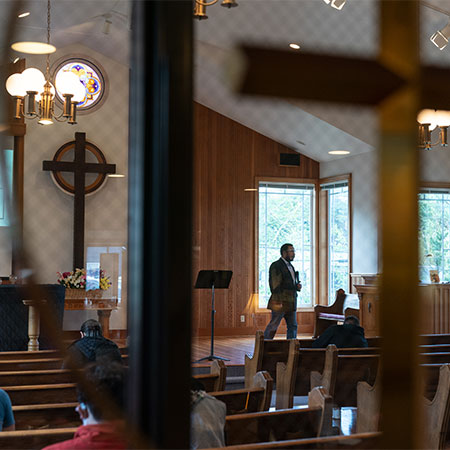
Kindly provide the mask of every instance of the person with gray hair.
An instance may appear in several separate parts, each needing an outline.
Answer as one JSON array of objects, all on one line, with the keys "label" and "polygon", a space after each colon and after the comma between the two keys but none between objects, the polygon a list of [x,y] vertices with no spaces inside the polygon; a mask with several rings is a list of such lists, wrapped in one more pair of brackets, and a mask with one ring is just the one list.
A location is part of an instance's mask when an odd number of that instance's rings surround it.
[{"label": "person with gray hair", "polygon": [[118,346],[112,341],[103,337],[101,324],[97,320],[89,319],[82,324],[80,330],[81,338],[71,344],[67,351],[68,355],[64,363],[63,367],[67,367],[71,364],[80,367],[84,367],[87,363],[97,362],[114,361],[122,363],[122,358]]}]

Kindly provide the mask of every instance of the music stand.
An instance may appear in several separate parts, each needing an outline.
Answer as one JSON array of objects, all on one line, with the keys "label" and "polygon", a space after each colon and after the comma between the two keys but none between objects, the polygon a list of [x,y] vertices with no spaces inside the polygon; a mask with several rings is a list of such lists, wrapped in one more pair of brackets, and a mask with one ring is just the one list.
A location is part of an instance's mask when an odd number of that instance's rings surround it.
[{"label": "music stand", "polygon": [[195,289],[212,289],[211,308],[211,346],[210,355],[194,362],[220,360],[229,361],[229,359],[214,355],[214,332],[215,308],[215,289],[228,289],[232,276],[232,271],[224,270],[202,270],[199,271],[195,285]]}]

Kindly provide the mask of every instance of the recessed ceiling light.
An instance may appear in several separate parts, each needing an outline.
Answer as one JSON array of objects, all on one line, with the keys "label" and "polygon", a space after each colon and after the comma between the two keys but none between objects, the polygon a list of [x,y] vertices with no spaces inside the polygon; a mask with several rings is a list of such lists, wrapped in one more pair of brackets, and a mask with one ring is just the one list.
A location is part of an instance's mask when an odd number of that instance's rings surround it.
[{"label": "recessed ceiling light", "polygon": [[45,43],[43,42],[24,41],[20,42],[12,43],[11,48],[18,52],[30,54],[48,54],[56,52],[56,47],[50,44]]},{"label": "recessed ceiling light", "polygon": [[126,176],[123,174],[108,174],[108,177],[111,178],[123,178]]},{"label": "recessed ceiling light", "polygon": [[24,12],[18,15],[18,18],[22,18],[26,17],[30,15],[30,12],[28,11],[26,12]]},{"label": "recessed ceiling light", "polygon": [[300,45],[295,43],[291,43],[290,42],[289,47],[296,50],[300,49]]},{"label": "recessed ceiling light", "polygon": [[247,188],[245,189],[244,190],[244,191],[249,192],[255,192],[259,190],[255,188]]},{"label": "recessed ceiling light", "polygon": [[345,155],[350,154],[350,151],[346,150],[334,150],[327,152],[332,155]]}]

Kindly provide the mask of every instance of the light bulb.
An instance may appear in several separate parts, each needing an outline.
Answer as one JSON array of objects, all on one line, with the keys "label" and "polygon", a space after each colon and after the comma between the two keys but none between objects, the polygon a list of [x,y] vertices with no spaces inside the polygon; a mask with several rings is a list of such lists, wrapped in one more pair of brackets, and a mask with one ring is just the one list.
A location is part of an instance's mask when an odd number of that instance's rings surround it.
[{"label": "light bulb", "polygon": [[8,78],[6,82],[6,88],[9,94],[12,96],[24,97],[26,94],[26,92],[23,81],[22,74],[18,73],[15,73],[8,77]]},{"label": "light bulb", "polygon": [[23,84],[27,92],[29,91],[40,92],[43,90],[43,86],[45,83],[45,78],[42,72],[35,68],[30,68],[23,71],[21,75],[22,75]]},{"label": "light bulb", "polygon": [[439,110],[437,111],[436,112],[436,119],[437,125],[441,127],[444,126],[450,126],[450,111],[443,110]]},{"label": "light bulb", "polygon": [[79,81],[72,99],[73,102],[82,103],[84,100],[86,96],[86,89],[82,82],[80,81]]},{"label": "light bulb", "polygon": [[74,95],[80,82],[79,77],[72,72],[68,71],[69,72],[60,72],[57,76],[55,80],[56,88],[62,95],[66,94],[70,94]]}]

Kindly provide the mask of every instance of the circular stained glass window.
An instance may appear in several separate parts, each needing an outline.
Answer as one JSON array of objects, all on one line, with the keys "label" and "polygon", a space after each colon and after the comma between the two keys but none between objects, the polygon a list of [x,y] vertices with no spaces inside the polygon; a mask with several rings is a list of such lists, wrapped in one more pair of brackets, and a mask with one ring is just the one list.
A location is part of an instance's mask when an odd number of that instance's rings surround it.
[{"label": "circular stained glass window", "polygon": [[[77,108],[78,111],[88,110],[99,104],[104,97],[105,97],[106,85],[105,79],[99,67],[91,62],[80,58],[68,59],[59,64],[54,73],[54,80],[60,72],[72,72],[78,76],[86,91],[84,99],[78,103]],[[57,98],[62,102],[65,102],[61,92],[56,89]]]}]

